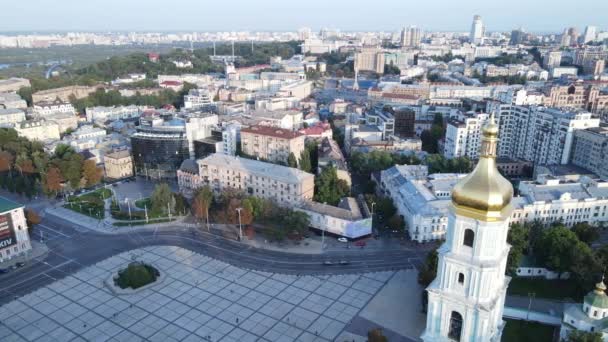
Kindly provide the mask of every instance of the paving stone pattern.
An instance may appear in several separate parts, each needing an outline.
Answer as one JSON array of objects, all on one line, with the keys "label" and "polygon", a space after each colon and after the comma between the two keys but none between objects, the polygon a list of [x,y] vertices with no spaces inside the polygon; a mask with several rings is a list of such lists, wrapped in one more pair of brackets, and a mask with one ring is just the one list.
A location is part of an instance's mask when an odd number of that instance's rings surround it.
[{"label": "paving stone pattern", "polygon": [[[158,341],[162,342],[185,341],[226,341],[230,342],[267,341],[333,341],[392,276],[395,272],[385,272],[356,275],[300,276],[266,273],[238,268],[178,247],[154,246],[119,254],[0,307],[0,341],[12,342],[27,341]],[[156,266],[167,276],[161,284],[131,295],[116,296],[103,285],[103,281],[133,260],[141,260]]]}]

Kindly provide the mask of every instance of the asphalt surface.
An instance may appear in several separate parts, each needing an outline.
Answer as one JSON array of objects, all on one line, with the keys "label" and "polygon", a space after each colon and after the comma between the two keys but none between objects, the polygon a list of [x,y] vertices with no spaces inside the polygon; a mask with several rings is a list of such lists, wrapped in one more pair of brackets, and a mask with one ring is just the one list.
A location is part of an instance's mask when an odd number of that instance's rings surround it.
[{"label": "asphalt surface", "polygon": [[[404,269],[411,269],[420,265],[427,252],[423,250],[376,250],[352,249],[341,251],[328,251],[323,254],[295,254],[255,248],[220,236],[189,228],[171,227],[155,230],[131,230],[125,229],[125,233],[115,234],[98,233],[70,223],[59,218],[47,215],[35,230],[32,239],[43,238],[50,251],[46,257],[30,261],[25,267],[0,275],[0,306],[10,301],[112,256],[124,252],[148,246],[161,245],[178,246],[231,264],[237,267],[276,273],[308,275],[357,273]],[[324,265],[325,260],[333,262],[331,266]],[[339,261],[348,261],[347,265],[340,265]]]}]

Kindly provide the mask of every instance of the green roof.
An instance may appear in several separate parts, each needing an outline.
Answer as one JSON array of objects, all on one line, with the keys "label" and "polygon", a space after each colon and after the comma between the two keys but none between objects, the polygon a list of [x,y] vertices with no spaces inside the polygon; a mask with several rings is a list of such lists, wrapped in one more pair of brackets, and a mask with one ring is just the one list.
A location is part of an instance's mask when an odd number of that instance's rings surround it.
[{"label": "green roof", "polygon": [[24,206],[20,204],[3,197],[0,197],[0,213],[2,213],[15,209],[22,207]]},{"label": "green roof", "polygon": [[597,293],[599,292],[595,290],[590,292],[585,296],[584,301],[589,305],[593,307],[604,309],[608,309],[608,296],[604,293]]}]

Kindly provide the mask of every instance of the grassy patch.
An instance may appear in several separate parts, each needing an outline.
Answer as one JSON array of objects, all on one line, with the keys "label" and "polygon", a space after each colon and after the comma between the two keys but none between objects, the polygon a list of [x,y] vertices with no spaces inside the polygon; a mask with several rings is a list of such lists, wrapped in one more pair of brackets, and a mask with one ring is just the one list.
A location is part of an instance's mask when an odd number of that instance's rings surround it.
[{"label": "grassy patch", "polygon": [[145,209],[146,207],[149,211],[151,209],[152,205],[151,199],[149,198],[143,198],[139,200],[136,200],[135,202],[135,206],[141,209]]},{"label": "grassy patch", "polygon": [[63,206],[66,208],[77,212],[96,219],[103,219],[105,216],[104,200],[112,196],[111,190],[105,188],[101,188],[92,192],[78,196],[70,196],[67,203]]},{"label": "grassy patch", "polygon": [[513,277],[508,287],[507,293],[511,295],[528,296],[529,293],[535,293],[536,298],[554,299],[556,300],[571,299],[577,301],[582,300],[582,296],[575,282],[571,280],[547,280],[543,278],[535,277],[528,278],[520,277]]},{"label": "grassy patch", "polygon": [[534,322],[530,322],[515,320],[505,319],[506,325],[503,331],[501,342],[552,342],[555,327]]}]

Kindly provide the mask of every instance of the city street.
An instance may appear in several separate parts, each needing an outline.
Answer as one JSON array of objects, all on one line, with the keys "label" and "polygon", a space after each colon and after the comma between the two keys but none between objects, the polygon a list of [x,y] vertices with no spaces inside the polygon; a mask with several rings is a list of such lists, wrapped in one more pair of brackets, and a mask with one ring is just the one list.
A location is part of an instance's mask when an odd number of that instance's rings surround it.
[{"label": "city street", "polygon": [[[37,228],[33,238],[38,239],[43,238],[50,250],[48,256],[42,260],[33,260],[24,267],[10,273],[0,275],[0,305],[50,283],[121,252],[148,246],[158,245],[177,246],[220,260],[241,268],[277,273],[308,275],[358,273],[416,268],[424,258],[426,251],[404,250],[333,249],[322,254],[299,254],[279,252],[255,248],[202,231],[179,227],[162,228],[157,230],[130,230],[126,227],[124,233],[112,234],[100,234],[72,224],[48,214]],[[332,261],[335,265],[327,266],[322,264],[326,261]],[[348,261],[348,265],[338,265],[338,261]]]}]

